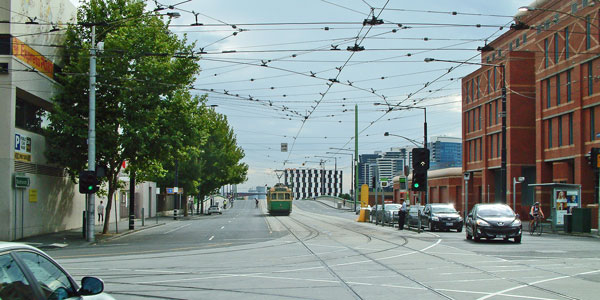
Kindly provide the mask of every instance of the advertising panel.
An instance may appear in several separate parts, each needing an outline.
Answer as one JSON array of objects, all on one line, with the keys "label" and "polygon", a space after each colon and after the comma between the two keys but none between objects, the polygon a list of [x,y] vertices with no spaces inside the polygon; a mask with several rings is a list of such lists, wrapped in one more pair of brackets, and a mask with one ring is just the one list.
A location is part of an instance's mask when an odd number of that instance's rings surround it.
[{"label": "advertising panel", "polygon": [[556,225],[564,225],[564,214],[571,214],[573,207],[579,207],[580,203],[579,196],[579,192],[577,189],[567,188],[555,188],[553,194],[553,206],[556,212]]}]

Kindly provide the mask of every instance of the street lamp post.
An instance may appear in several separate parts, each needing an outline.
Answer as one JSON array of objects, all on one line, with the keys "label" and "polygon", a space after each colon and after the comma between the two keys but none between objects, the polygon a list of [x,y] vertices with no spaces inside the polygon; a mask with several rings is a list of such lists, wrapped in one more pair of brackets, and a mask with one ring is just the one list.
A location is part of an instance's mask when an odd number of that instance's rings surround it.
[{"label": "street lamp post", "polygon": [[524,177],[520,177],[516,178],[517,177],[513,177],[513,209],[516,213],[516,184],[518,184],[524,182],[525,178]]},{"label": "street lamp post", "polygon": [[[337,157],[319,156],[314,156],[316,157],[325,158],[329,158],[329,159],[333,158],[334,160],[334,189],[335,189],[337,182]],[[326,161],[322,160],[323,164]],[[325,174],[324,175],[324,170],[323,173],[323,178]],[[335,196],[334,194],[333,196]],[[323,185],[324,187],[324,184]]]},{"label": "street lamp post", "polygon": [[497,67],[501,68],[502,75],[501,100],[501,104],[502,110],[500,114],[501,116],[501,134],[502,138],[501,161],[501,170],[500,174],[501,178],[501,202],[506,203],[506,199],[507,171],[506,169],[507,165],[507,148],[506,133],[507,119],[506,121],[507,113],[506,102],[507,98],[506,87],[506,78],[505,65],[503,64],[476,63],[472,62],[460,61],[449,60],[430,58],[425,58],[424,61],[427,62],[431,62],[435,61],[462,64],[466,64],[484,66],[488,66]]},{"label": "street lamp post", "polygon": [[[358,171],[357,169],[358,165],[357,161],[358,157],[353,153],[351,153],[352,159],[352,174],[353,172],[352,179],[352,183],[353,197],[354,206],[353,208],[355,212],[358,200]],[[338,148],[330,147],[330,149],[334,150],[338,150],[355,152],[357,152],[351,149]],[[344,153],[334,153],[337,154],[346,154]]]}]

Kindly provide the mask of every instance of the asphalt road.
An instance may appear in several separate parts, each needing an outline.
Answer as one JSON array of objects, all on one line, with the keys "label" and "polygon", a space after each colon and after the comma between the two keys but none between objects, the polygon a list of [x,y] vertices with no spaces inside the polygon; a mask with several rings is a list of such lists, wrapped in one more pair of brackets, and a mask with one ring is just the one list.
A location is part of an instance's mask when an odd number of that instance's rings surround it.
[{"label": "asphalt road", "polygon": [[394,298],[419,299],[597,299],[600,285],[600,239],[547,234],[540,236],[523,235],[522,244],[500,241],[466,241],[464,232],[416,232],[355,222],[356,216],[352,212],[336,210],[315,201],[296,201],[291,216],[267,216],[263,206],[256,210],[253,201],[236,201],[233,208],[225,210],[222,215],[204,216],[191,220],[172,222],[94,246],[83,248],[66,248],[47,251],[77,278],[87,275],[97,276],[105,280],[106,290],[116,298],[129,299],[386,299]]}]

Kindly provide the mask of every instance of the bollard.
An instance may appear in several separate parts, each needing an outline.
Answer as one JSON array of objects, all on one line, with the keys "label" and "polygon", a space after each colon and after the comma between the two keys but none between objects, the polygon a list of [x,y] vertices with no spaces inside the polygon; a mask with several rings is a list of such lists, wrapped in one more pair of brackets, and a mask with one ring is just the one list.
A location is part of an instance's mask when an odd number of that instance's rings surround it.
[{"label": "bollard", "polygon": [[145,224],[145,212],[144,214],[145,209],[143,208],[141,209],[142,219],[142,226],[146,225]]},{"label": "bollard", "polygon": [[87,226],[86,217],[86,211],[83,211],[82,218],[83,222],[81,223],[83,224],[82,229],[83,239],[86,239],[86,230]]},{"label": "bollard", "polygon": [[418,232],[420,235],[421,231],[421,211],[419,207],[418,214]]}]

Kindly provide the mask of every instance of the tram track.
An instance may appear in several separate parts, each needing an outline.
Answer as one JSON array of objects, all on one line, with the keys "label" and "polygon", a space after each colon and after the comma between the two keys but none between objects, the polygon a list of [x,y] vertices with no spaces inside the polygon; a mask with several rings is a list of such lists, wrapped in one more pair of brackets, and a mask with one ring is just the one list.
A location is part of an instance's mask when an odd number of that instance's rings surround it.
[{"label": "tram track", "polygon": [[[495,278],[504,280],[516,283],[522,286],[526,286],[558,296],[565,299],[576,300],[581,300],[575,297],[569,296],[559,292],[545,288],[516,279],[500,276],[490,271],[460,262],[459,261],[447,258],[434,254],[426,252],[422,250],[413,248],[408,246],[404,242],[401,246],[419,253],[425,255],[436,258],[444,262],[453,264],[457,265],[473,270],[478,271],[482,273]],[[339,224],[335,224],[330,222],[319,219],[313,216],[307,216],[307,217],[319,220],[320,222],[329,223],[330,225],[339,226]],[[392,244],[401,245],[395,242],[375,237],[372,239],[375,239]],[[364,233],[344,227],[344,229],[360,234],[364,234]],[[552,272],[558,275],[569,276],[568,274],[564,274],[557,272]],[[536,268],[535,266],[531,266],[526,264],[518,264],[521,265]],[[548,270],[540,269],[541,270],[549,272]]]}]

